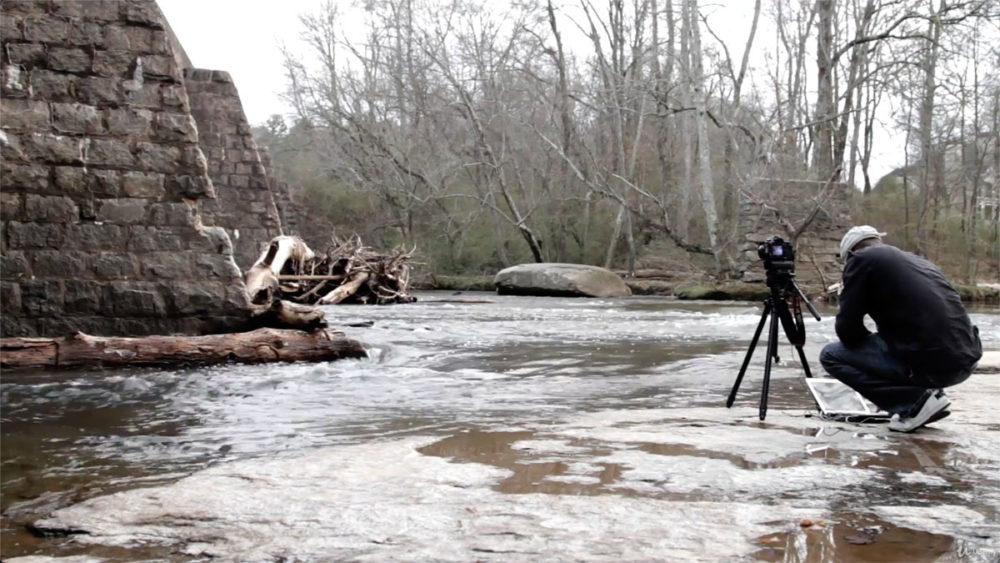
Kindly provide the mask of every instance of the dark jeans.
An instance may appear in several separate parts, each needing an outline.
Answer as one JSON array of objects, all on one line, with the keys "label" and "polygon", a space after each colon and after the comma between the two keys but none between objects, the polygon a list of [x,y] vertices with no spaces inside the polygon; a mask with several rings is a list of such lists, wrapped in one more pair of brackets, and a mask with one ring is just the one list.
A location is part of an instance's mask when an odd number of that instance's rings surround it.
[{"label": "dark jeans", "polygon": [[931,380],[917,376],[892,355],[885,341],[877,334],[870,334],[862,344],[848,348],[838,341],[824,347],[820,355],[820,363],[830,375],[857,391],[880,408],[890,413],[898,413],[906,417],[910,410],[922,397],[927,390],[954,385],[969,378],[970,372],[959,373],[944,380]]}]

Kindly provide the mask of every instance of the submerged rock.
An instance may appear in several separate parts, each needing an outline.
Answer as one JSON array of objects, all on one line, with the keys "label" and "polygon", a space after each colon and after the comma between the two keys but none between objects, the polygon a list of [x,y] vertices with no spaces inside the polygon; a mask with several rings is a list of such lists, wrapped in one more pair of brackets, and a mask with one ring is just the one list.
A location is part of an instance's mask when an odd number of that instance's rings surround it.
[{"label": "submerged rock", "polygon": [[631,291],[622,278],[610,270],[590,265],[560,263],[532,263],[513,266],[500,271],[494,278],[494,284],[498,293],[504,295],[565,296],[600,297],[615,297],[631,295]]}]

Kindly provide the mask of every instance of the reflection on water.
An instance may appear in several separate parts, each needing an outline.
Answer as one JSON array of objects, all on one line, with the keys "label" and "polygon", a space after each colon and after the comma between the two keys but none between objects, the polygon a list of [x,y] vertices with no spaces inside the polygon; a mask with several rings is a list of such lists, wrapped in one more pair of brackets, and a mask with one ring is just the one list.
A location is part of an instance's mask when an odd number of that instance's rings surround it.
[{"label": "reflection on water", "polygon": [[[517,432],[502,434],[462,432],[471,428],[552,420],[566,413],[615,408],[655,408],[723,404],[761,312],[757,304],[679,302],[650,296],[621,299],[559,299],[465,294],[476,302],[444,301],[451,295],[429,292],[414,304],[383,307],[330,307],[327,315],[334,326],[374,320],[373,326],[345,328],[348,335],[370,345],[370,359],[324,363],[101,372],[4,372],[0,386],[2,406],[2,552],[7,556],[30,551],[21,525],[62,506],[106,492],[170,480],[220,461],[259,456],[293,455],[309,448],[411,434],[437,434],[447,438],[426,450],[433,455],[480,460],[515,471],[497,489],[511,493],[597,494],[618,482],[623,468],[611,462],[589,467],[585,478],[562,460],[526,459],[516,445],[530,437]],[[779,352],[787,363],[772,371],[771,408],[813,408],[794,353],[782,336]],[[816,373],[820,348],[834,339],[830,310],[821,323],[807,319],[806,355]],[[764,350],[762,341],[737,400],[740,405],[756,404]],[[974,314],[985,343],[1000,344],[1000,317],[987,311]],[[660,452],[650,445],[646,451],[660,455],[699,455],[696,446],[677,446],[684,451]],[[575,444],[590,456],[602,455],[593,445]],[[936,464],[949,462],[932,452],[927,458]]]}]

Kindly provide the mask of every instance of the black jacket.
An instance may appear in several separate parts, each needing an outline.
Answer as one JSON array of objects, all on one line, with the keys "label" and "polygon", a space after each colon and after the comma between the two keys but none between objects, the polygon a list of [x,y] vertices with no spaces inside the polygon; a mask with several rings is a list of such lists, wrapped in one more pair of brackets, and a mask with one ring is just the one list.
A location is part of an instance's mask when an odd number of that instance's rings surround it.
[{"label": "black jacket", "polygon": [[938,268],[927,260],[889,245],[882,244],[861,249],[848,260],[844,272],[839,314],[836,319],[836,333],[846,347],[860,343],[869,333],[862,322],[866,313],[875,322],[878,332],[888,345],[892,353],[916,374],[931,376],[946,376],[971,369],[983,354],[977,328],[973,326],[956,290],[951,286]]}]

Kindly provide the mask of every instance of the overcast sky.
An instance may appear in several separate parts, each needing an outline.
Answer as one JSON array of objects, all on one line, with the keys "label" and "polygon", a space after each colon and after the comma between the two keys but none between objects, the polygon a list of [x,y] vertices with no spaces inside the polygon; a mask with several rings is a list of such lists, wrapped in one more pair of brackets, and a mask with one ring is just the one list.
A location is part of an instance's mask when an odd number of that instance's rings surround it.
[{"label": "overcast sky", "polygon": [[[299,46],[300,15],[318,13],[325,0],[156,0],[195,67],[228,71],[236,84],[249,122],[254,125],[264,123],[272,114],[287,114],[292,110],[279,97],[286,86],[280,44],[288,45],[294,53],[304,53],[305,49]],[[749,0],[705,0],[700,4],[713,30],[729,44],[734,57],[739,57],[749,29],[753,3]],[[872,165],[875,180],[903,162],[902,139],[880,142],[877,146]],[[757,47],[772,40],[771,33],[762,28],[758,32]],[[333,0],[347,7],[355,4],[354,0]],[[767,26],[767,16],[761,14],[761,27]],[[707,35],[702,39],[706,45],[715,41]],[[882,129],[883,139],[889,137],[888,131]]]},{"label": "overcast sky", "polygon": [[240,93],[244,109],[251,124],[263,123],[271,114],[290,112],[279,96],[285,86],[281,53],[279,47],[281,43],[294,44],[297,40],[300,28],[298,14],[315,12],[321,4],[321,0],[156,0],[195,67],[229,71]]}]

